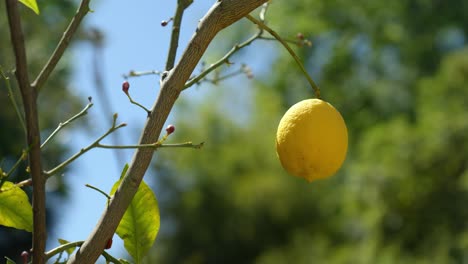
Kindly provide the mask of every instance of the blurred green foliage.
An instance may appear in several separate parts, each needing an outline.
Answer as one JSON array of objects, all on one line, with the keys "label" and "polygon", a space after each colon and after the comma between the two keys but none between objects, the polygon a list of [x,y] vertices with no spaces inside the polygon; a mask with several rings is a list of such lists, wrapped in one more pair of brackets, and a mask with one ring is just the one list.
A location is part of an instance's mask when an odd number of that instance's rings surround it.
[{"label": "blurred green foliage", "polygon": [[[273,1],[268,12],[268,24],[285,37],[293,37],[300,31],[313,42],[312,48],[296,48],[313,77],[321,86],[323,98],[339,109],[347,123],[350,137],[349,151],[346,163],[336,176],[309,184],[303,180],[289,176],[281,168],[274,149],[276,126],[287,108],[298,101],[313,96],[312,91],[289,55],[277,45],[277,57],[273,65],[264,65],[268,74],[258,78],[249,89],[249,102],[233,111],[225,104],[240,96],[240,87],[219,87],[201,102],[191,103],[189,99],[178,105],[176,133],[169,138],[174,141],[205,141],[205,147],[198,151],[191,150],[159,151],[156,166],[156,193],[160,202],[161,218],[161,231],[155,246],[155,255],[148,257],[148,263],[318,263],[468,263],[468,85],[468,28],[468,1],[409,1],[318,1],[296,0],[291,1]],[[259,45],[273,45],[264,42]]]},{"label": "blurred green foliage", "polygon": [[[55,47],[76,9],[76,1],[53,1],[40,1],[41,14],[37,15],[25,6],[20,6],[22,22],[26,44],[30,80],[33,81],[53,51]],[[38,101],[40,120],[40,127],[43,140],[57,127],[58,123],[65,120],[77,112],[81,105],[73,93],[68,82],[70,75],[69,58],[67,53],[62,59],[48,81],[40,92]],[[4,171],[8,171],[21,155],[22,150],[26,148],[25,142],[26,136],[10,100],[5,80],[0,77],[0,121],[1,125],[0,134],[0,166]],[[22,109],[20,92],[16,85],[16,80],[13,72],[15,67],[13,48],[11,44],[5,2],[0,1],[0,36],[0,65],[3,71],[9,76],[15,100]],[[31,249],[31,237],[30,233],[0,226],[0,259],[3,264],[3,257],[7,256],[15,260],[20,260],[20,252]],[[62,161],[67,149],[63,142],[55,140],[43,149],[43,167],[48,169]],[[49,197],[63,197],[66,193],[66,187],[62,177],[54,177],[49,181],[48,188],[49,194],[55,194]],[[16,182],[29,178],[25,163],[16,170],[9,180]],[[48,222],[49,228],[53,227],[53,208],[48,205]],[[29,192],[30,188],[24,188]]]}]

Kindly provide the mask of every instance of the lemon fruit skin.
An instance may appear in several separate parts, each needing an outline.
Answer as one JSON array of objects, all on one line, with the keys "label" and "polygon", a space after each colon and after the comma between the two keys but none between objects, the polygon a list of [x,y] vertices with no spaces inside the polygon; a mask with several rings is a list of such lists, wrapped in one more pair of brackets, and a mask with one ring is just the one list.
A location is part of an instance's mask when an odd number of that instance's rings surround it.
[{"label": "lemon fruit skin", "polygon": [[341,115],[331,104],[319,99],[308,99],[299,102],[292,106],[284,115],[280,121],[276,136],[276,146],[277,154],[283,167],[288,173],[298,177],[304,178],[310,182],[314,180],[326,178],[336,173],[342,165],[346,156],[348,144],[348,135],[346,125]]}]

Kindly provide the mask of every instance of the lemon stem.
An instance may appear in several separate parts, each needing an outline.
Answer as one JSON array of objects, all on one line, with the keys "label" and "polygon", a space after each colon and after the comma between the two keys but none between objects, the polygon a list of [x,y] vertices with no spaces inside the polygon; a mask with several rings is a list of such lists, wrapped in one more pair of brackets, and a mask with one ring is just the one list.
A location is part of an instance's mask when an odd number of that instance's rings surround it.
[{"label": "lemon stem", "polygon": [[269,33],[283,45],[288,51],[294,59],[307,79],[314,91],[316,98],[320,99],[320,89],[307,72],[299,58],[286,42],[272,29],[262,22],[254,18],[250,15],[247,15],[246,18],[250,20],[252,22],[257,25],[262,29],[267,31]]}]

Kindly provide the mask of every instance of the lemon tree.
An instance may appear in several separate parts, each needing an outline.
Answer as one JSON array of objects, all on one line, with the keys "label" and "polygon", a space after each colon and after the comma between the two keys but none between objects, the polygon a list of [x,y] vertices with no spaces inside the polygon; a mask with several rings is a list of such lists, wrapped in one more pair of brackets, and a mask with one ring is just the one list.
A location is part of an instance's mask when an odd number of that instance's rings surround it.
[{"label": "lemon tree", "polygon": [[279,124],[276,137],[276,148],[278,156],[282,165],[287,172],[295,176],[304,178],[310,182],[314,180],[328,177],[336,173],[343,163],[345,159],[348,145],[348,137],[346,125],[341,115],[331,104],[319,99],[308,99],[297,103],[290,108],[282,118]]}]

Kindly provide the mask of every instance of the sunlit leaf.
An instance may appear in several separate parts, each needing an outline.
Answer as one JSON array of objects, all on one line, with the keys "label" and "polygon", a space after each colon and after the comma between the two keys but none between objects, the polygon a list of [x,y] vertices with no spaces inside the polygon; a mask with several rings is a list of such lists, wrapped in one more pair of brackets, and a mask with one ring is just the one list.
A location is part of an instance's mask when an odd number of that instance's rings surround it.
[{"label": "sunlit leaf", "polygon": [[124,179],[123,178],[125,175],[129,167],[128,163],[126,163],[123,169],[121,174],[120,179]]},{"label": "sunlit leaf", "polygon": [[[130,205],[124,215],[116,231],[118,235],[124,242],[124,246],[130,255],[132,256],[136,263],[141,263],[142,259],[146,254],[153,244],[160,227],[160,218],[158,206],[156,198],[153,192],[145,182],[141,182],[139,188]],[[114,185],[111,191],[111,196],[115,193],[121,182],[119,179]]]},{"label": "sunlit leaf", "polygon": [[15,185],[11,182],[5,182],[0,190],[0,225],[11,227],[18,229],[22,229],[27,231],[32,232],[33,228],[33,216],[32,207],[29,202],[27,194],[20,188]]},{"label": "sunlit leaf", "polygon": [[32,10],[37,14],[39,15],[40,12],[37,4],[36,0],[19,0],[19,1]]},{"label": "sunlit leaf", "polygon": [[[64,245],[69,243],[71,242],[64,239],[60,239],[59,237],[58,242],[61,244],[59,245]],[[68,248],[66,251],[70,256],[76,248],[77,247],[70,247],[72,248]]]}]

